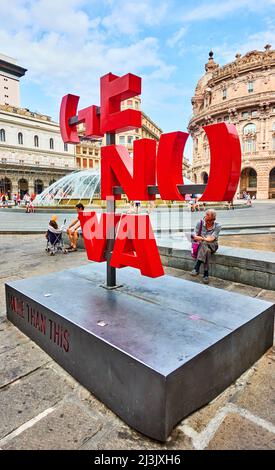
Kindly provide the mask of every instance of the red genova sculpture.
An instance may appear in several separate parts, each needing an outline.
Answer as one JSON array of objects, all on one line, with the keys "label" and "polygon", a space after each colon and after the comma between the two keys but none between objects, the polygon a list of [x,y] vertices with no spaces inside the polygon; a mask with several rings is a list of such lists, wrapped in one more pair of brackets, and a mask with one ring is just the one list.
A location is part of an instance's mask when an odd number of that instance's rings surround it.
[{"label": "red genova sculpture", "polygon": [[[104,201],[109,198],[116,200],[121,198],[121,194],[115,193],[114,188],[120,185],[130,200],[154,200],[156,196],[148,188],[158,185],[158,192],[164,200],[183,200],[184,196],[177,187],[183,185],[182,164],[183,152],[189,133],[177,131],[161,135],[157,151],[155,141],[150,139],[135,140],[132,158],[124,146],[112,144],[101,148],[101,197]],[[92,261],[102,262],[107,261],[107,245],[110,233],[115,232],[115,238],[109,262],[114,269],[129,266],[139,269],[144,276],[158,277],[164,274],[160,257],[150,221],[149,215],[118,215],[114,213],[102,214],[99,221],[95,212],[84,212],[79,215],[88,259]],[[110,73],[100,78],[100,108],[94,105],[77,111],[79,97],[70,94],[63,97],[60,110],[60,128],[64,143],[78,144],[80,140],[77,131],[77,124],[85,123],[85,137],[93,139],[111,135],[120,132],[141,127],[141,112],[130,109],[120,111],[120,102],[141,94],[141,78],[130,73],[120,77]],[[231,124],[219,123],[203,127],[209,141],[210,153],[210,171],[207,185],[199,201],[228,201],[233,199],[239,181],[241,165],[241,151],[239,139],[235,126]]]}]

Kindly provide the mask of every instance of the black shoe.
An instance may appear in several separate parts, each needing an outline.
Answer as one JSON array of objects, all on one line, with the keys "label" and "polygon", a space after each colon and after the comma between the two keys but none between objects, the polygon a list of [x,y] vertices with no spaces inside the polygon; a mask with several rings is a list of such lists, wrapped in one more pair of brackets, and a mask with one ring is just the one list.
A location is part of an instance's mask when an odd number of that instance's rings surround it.
[{"label": "black shoe", "polygon": [[209,277],[205,275],[204,275],[202,280],[204,284],[209,284]]}]

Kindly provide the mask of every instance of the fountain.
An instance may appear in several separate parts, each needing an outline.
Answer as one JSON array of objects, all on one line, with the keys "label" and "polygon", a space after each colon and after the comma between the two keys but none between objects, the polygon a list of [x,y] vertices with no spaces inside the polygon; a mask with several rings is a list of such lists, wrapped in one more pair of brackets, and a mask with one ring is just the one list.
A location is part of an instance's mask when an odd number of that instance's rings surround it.
[{"label": "fountain", "polygon": [[51,185],[35,198],[34,203],[35,206],[74,206],[81,201],[86,206],[91,205],[95,198],[100,200],[100,169],[89,170],[91,169],[74,172],[68,175],[67,175]]},{"label": "fountain", "polygon": [[[74,206],[81,201],[85,207],[90,205],[96,200],[100,206],[101,202],[100,195],[100,169],[89,169],[74,172],[62,178],[44,190],[41,194],[37,195],[34,201],[34,205],[37,207],[49,206],[54,207],[62,206],[63,207]],[[184,184],[193,184],[188,178],[184,177]]]}]

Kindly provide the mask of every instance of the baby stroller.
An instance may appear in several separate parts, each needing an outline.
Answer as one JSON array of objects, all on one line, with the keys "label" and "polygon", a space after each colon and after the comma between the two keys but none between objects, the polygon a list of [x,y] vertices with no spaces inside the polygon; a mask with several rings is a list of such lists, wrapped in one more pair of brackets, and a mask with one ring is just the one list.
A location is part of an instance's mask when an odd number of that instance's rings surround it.
[{"label": "baby stroller", "polygon": [[49,224],[48,229],[46,235],[47,243],[46,248],[46,252],[53,256],[58,252],[62,252],[64,254],[68,253],[64,245],[62,234],[62,232],[64,228],[66,220],[64,220],[64,224],[58,229],[56,229],[50,225]]}]

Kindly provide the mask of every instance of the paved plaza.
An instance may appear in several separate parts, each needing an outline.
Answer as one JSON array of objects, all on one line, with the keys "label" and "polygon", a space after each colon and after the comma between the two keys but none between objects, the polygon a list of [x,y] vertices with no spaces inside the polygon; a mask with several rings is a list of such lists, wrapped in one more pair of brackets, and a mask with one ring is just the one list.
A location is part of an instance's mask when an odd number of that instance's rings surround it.
[{"label": "paved plaza", "polygon": [[[263,228],[268,229],[269,233],[275,232],[275,200],[267,202],[254,202],[252,207],[244,207],[233,210],[222,209],[217,211],[217,219],[222,225],[225,234],[233,232],[236,233],[246,233],[251,229],[255,232],[260,232]],[[6,209],[0,208],[0,233],[12,232],[16,233],[29,232],[41,232],[46,231],[49,219],[52,214],[57,213],[59,226],[66,220],[66,226],[77,217],[72,211],[68,212],[55,212],[54,207],[52,211],[31,213],[27,214],[21,209]],[[151,217],[152,224],[155,230],[172,231],[174,232],[182,228],[194,227],[195,223],[203,216],[204,211],[192,213],[187,209],[180,210],[174,206],[170,210],[166,208],[157,209],[152,212]],[[145,208],[140,212],[145,212]]]},{"label": "paved plaza", "polygon": [[[275,349],[271,349],[233,384],[212,402],[182,421],[175,429],[165,444],[153,441],[132,430],[104,405],[60,368],[52,359],[5,319],[5,309],[4,288],[5,282],[49,273],[86,264],[87,260],[85,252],[81,250],[75,253],[50,257],[45,254],[45,239],[42,234],[26,235],[7,235],[0,235],[1,253],[0,294],[0,449],[7,449],[195,449],[275,449],[274,385],[275,381]],[[275,302],[275,292],[222,280],[211,278],[211,285],[226,290]],[[166,273],[196,282],[188,273],[178,269],[166,268]],[[32,214],[19,214],[23,217],[27,216],[30,221]],[[0,215],[1,219],[11,216],[7,213]],[[41,214],[46,221],[49,215]]]}]

